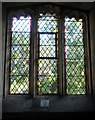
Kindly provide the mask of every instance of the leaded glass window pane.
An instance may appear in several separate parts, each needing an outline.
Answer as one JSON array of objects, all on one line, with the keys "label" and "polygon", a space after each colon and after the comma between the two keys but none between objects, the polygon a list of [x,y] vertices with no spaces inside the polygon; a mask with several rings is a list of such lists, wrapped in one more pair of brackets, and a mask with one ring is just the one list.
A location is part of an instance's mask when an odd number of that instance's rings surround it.
[{"label": "leaded glass window pane", "polygon": [[65,30],[64,29],[65,37],[65,56],[66,64],[65,62],[66,66],[66,90],[67,94],[84,94],[86,93],[85,84],[85,63],[84,61],[85,57],[84,59],[85,52],[84,54],[84,49],[83,34],[84,34],[83,27],[83,23],[84,23],[83,19],[79,19],[77,20],[74,18],[65,17],[65,24],[64,22]]},{"label": "leaded glass window pane", "polygon": [[57,73],[57,53],[58,49],[57,46],[58,42],[57,38],[58,34],[57,19],[55,15],[47,14],[46,15],[40,14],[40,17],[38,21],[38,58],[37,63],[38,63],[37,67],[38,71],[37,76],[37,93],[40,94],[57,94],[58,90],[58,82],[57,78],[58,80]]},{"label": "leaded glass window pane", "polygon": [[12,17],[12,27],[10,31],[11,33],[11,54],[10,71],[10,94],[28,94],[29,92],[29,67],[30,51],[30,30],[31,22],[32,20],[30,16],[24,17],[26,16],[21,16],[17,19],[16,17]]},{"label": "leaded glass window pane", "polygon": [[51,59],[39,59],[38,62],[38,72],[39,70],[38,75],[38,83],[37,81],[38,87],[38,91],[41,93],[47,94],[52,93],[50,94],[55,93],[57,93],[57,60]]},{"label": "leaded glass window pane", "polygon": [[40,32],[56,32],[58,30],[57,27],[57,19],[55,15],[47,14],[46,15],[40,14],[40,17],[38,21],[38,27],[39,25],[38,30]]},{"label": "leaded glass window pane", "polygon": [[39,34],[39,56],[42,57],[56,57],[56,43],[55,38],[56,40],[56,34]]}]

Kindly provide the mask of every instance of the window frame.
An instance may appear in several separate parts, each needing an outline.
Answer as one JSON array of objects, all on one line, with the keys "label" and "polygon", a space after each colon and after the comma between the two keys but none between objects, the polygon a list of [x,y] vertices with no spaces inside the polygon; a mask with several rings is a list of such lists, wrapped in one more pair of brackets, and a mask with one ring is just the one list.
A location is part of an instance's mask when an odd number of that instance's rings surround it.
[{"label": "window frame", "polygon": [[[31,30],[32,30],[31,36],[30,49],[30,73],[33,73],[31,74],[30,75],[30,79],[29,94],[33,96],[33,97],[37,96],[36,85],[36,81],[37,69],[36,64],[37,66],[36,59],[36,54],[37,50],[36,48],[37,32],[37,21],[39,17],[39,13],[43,11],[43,9],[39,7],[39,9],[37,9],[36,14],[32,9],[32,12],[30,12],[30,9],[25,13],[31,15],[32,17],[32,26]],[[71,17],[69,14],[68,10],[66,8],[65,12],[60,13],[62,14],[61,16],[59,11],[56,12],[58,16],[59,20],[58,18],[58,30],[59,28],[58,37],[59,35],[58,48],[59,50],[57,51],[60,51],[58,55],[58,64],[59,62],[58,66],[59,76],[58,75],[59,82],[59,86],[60,86],[58,90],[58,94],[56,95],[67,95],[66,92],[66,87],[65,74],[65,70],[64,72],[65,65],[63,61],[64,61],[65,57],[64,55],[62,57],[62,53],[63,55],[64,53],[64,48],[59,46],[63,44],[64,47],[64,33],[62,31],[64,27],[63,24],[64,16],[68,15],[70,16],[71,18],[72,14]],[[80,16],[85,16],[86,21],[84,23],[84,43],[85,47],[84,47],[86,62],[86,75],[85,73],[86,79],[86,88],[87,86],[86,91],[87,89],[86,94],[91,94],[91,80],[90,71],[91,71],[89,66],[90,66],[89,52],[89,48],[88,31],[88,22],[87,18],[86,13],[82,12],[81,15],[79,10],[79,12],[74,10],[73,9],[71,13],[77,12],[76,13]],[[49,11],[50,13],[50,11],[53,12],[53,5],[50,10],[49,10],[49,6],[47,10],[46,8],[48,7],[44,7],[45,13]],[[7,44],[6,46],[10,45],[10,42],[8,42],[10,37],[10,35],[6,33],[7,39]],[[11,14],[11,16],[14,14],[18,14],[18,17],[20,12],[18,9],[18,12],[15,12]],[[10,66],[7,63],[7,58],[8,60],[7,55],[6,58],[6,67]],[[6,76],[5,79],[5,84],[7,84],[7,89],[9,85],[10,84],[6,82]],[[6,54],[6,56],[9,50],[10,52],[10,49],[8,48],[6,48],[7,52]],[[8,76],[8,73],[9,75],[8,70],[9,68],[5,70]],[[8,89],[3,91],[7,92],[6,93],[7,95],[9,90]],[[8,29],[10,25],[10,22],[6,23],[8,24]],[[27,11],[28,10],[21,10],[23,11]],[[76,14],[75,14],[72,16],[76,16]],[[8,20],[10,16],[10,15],[9,15]],[[23,12],[21,12],[21,13],[22,14]],[[20,95],[22,95],[21,93]]]}]

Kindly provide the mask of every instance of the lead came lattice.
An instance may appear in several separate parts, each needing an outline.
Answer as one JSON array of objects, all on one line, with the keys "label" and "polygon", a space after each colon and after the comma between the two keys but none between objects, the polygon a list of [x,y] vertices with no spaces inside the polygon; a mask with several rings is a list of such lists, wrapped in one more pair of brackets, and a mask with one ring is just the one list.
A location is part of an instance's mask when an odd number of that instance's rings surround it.
[{"label": "lead came lattice", "polygon": [[58,45],[57,40],[58,29],[57,26],[57,19],[54,15],[48,14],[45,15],[41,14],[40,13],[40,17],[38,21],[38,67],[37,65],[38,69],[38,73],[37,77],[38,77],[37,85],[38,91],[37,89],[38,94],[57,94],[58,90],[57,72],[57,43]]},{"label": "lead came lattice", "polygon": [[10,72],[10,94],[28,94],[29,92],[29,67],[30,51],[30,30],[31,22],[31,18],[30,16],[24,17],[26,16],[20,16],[18,19],[14,17],[12,19],[12,27],[10,32],[12,33],[11,51],[11,55]]},{"label": "lead came lattice", "polygon": [[85,60],[84,56],[85,52],[84,54],[84,49],[83,34],[84,34],[83,31],[83,21],[84,23],[83,19],[79,19],[77,20],[74,18],[70,18],[66,17],[65,20],[64,27],[65,25],[65,51],[66,67],[66,87],[67,85],[66,90],[67,94],[85,94],[86,90],[85,92],[85,65],[84,58]]}]

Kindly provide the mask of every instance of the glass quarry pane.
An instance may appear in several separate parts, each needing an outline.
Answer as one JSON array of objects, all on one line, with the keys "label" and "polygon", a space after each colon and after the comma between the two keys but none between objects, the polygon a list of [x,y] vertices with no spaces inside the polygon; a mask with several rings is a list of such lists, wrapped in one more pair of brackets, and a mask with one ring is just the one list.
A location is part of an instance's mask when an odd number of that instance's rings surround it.
[{"label": "glass quarry pane", "polygon": [[29,57],[30,52],[29,54],[30,48],[29,46],[12,46],[11,49],[11,53],[12,51],[11,56],[11,57],[15,59],[20,58],[29,58],[30,56]]},{"label": "glass quarry pane", "polygon": [[30,43],[30,33],[22,33],[16,32],[12,32],[12,45],[29,45]]},{"label": "glass quarry pane", "polygon": [[31,19],[31,17],[29,15],[28,17],[20,16],[20,18],[18,19],[14,17],[13,16],[12,23],[12,31],[15,32],[30,32],[31,21],[30,23]]},{"label": "glass quarry pane", "polygon": [[65,36],[66,42],[65,40],[66,45],[83,45],[83,34],[73,34],[75,35],[71,34],[65,34]]},{"label": "glass quarry pane", "polygon": [[52,16],[47,14],[42,16],[41,16],[38,21],[38,31],[41,32],[57,32],[58,31],[57,24],[57,18],[56,17],[52,15]]},{"label": "glass quarry pane", "polygon": [[55,45],[56,41],[55,40],[55,34],[40,34],[40,41],[39,41],[41,46],[42,44],[43,46],[46,45],[51,46]]},{"label": "glass quarry pane", "polygon": [[81,46],[76,45],[78,46],[71,45],[73,46],[68,45],[70,46],[66,46],[66,51],[65,49],[66,55],[67,60],[68,59],[75,60],[83,60],[84,58],[84,48],[85,47]]},{"label": "glass quarry pane", "polygon": [[40,48],[39,53],[40,51],[40,57],[56,57],[56,52],[55,54],[56,50],[55,52],[55,46],[40,46],[39,50]]},{"label": "glass quarry pane", "polygon": [[37,83],[38,87],[38,93],[41,94],[51,94],[49,93],[53,94],[57,93],[57,85],[58,87],[57,78],[57,60],[47,59],[39,59],[38,64],[38,79]]},{"label": "glass quarry pane", "polygon": [[38,89],[39,94],[51,94],[49,93],[53,94],[56,94],[57,92],[58,83],[57,82],[57,76],[46,76],[48,75],[44,76],[42,76],[42,75],[37,78],[40,80],[37,81]]},{"label": "glass quarry pane", "polygon": [[79,77],[80,76],[84,76],[84,62],[82,61],[74,61],[68,60],[70,61],[66,61],[66,70],[67,76],[73,77],[74,76]]},{"label": "glass quarry pane", "polygon": [[48,74],[49,75],[53,75],[57,74],[57,60],[55,59],[39,59],[38,62],[38,75],[44,75]]},{"label": "glass quarry pane", "polygon": [[67,94],[85,94],[86,90],[85,89],[85,77],[80,77],[82,76],[78,77],[69,77],[65,78],[68,79],[67,83],[68,89],[67,90]]},{"label": "glass quarry pane", "polygon": [[40,35],[39,44],[39,57],[56,57],[56,47],[55,34],[40,34],[39,37]]},{"label": "glass quarry pane", "polygon": [[25,93],[23,94],[28,94],[29,92],[29,75],[25,76],[18,76],[14,75],[10,77],[11,81],[10,82],[10,88],[11,94],[15,94],[13,93],[18,94],[20,93],[21,94]]}]

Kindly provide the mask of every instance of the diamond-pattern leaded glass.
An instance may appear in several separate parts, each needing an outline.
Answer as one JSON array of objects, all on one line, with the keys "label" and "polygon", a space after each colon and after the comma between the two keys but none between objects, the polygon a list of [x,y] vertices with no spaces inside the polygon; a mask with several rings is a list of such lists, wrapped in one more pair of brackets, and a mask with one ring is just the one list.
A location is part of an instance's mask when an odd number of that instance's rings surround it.
[{"label": "diamond-pattern leaded glass", "polygon": [[57,26],[57,19],[55,15],[48,14],[44,15],[40,14],[40,17],[38,21],[38,32],[57,32],[58,31]]},{"label": "diamond-pattern leaded glass", "polygon": [[39,37],[40,37],[39,40],[40,38],[39,43],[40,43],[39,50],[39,56],[42,57],[56,57],[56,45],[55,47],[56,43],[56,40],[55,42],[56,36],[55,35],[57,34],[40,34]]},{"label": "diamond-pattern leaded glass", "polygon": [[66,67],[66,83],[67,87],[66,88],[67,94],[85,94],[86,90],[85,92],[85,70],[84,65],[85,67],[84,56],[84,52],[83,35],[83,20],[81,19],[77,20],[74,18],[70,18],[66,17],[65,20],[64,27],[65,25],[65,51]]},{"label": "diamond-pattern leaded glass", "polygon": [[30,51],[30,30],[31,22],[31,18],[30,16],[24,17],[25,16],[20,16],[20,18],[18,19],[14,17],[12,19],[12,27],[10,32],[12,33],[11,51],[11,55],[10,72],[10,94],[25,94],[29,93],[29,67]]},{"label": "diamond-pattern leaded glass", "polygon": [[57,24],[57,20],[56,16],[49,14],[44,15],[40,14],[40,17],[38,21],[38,63],[37,67],[38,71],[37,77],[38,76],[37,86],[37,90],[38,94],[57,94],[58,90],[57,72],[57,37],[58,31]]},{"label": "diamond-pattern leaded glass", "polygon": [[39,70],[38,75],[38,79],[39,79],[37,83],[38,85],[38,89],[39,93],[49,94],[50,93],[57,93],[57,60],[51,59],[39,59],[38,62],[38,72]]}]

